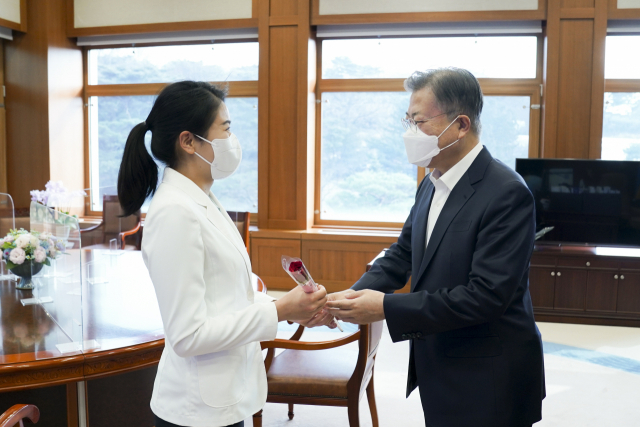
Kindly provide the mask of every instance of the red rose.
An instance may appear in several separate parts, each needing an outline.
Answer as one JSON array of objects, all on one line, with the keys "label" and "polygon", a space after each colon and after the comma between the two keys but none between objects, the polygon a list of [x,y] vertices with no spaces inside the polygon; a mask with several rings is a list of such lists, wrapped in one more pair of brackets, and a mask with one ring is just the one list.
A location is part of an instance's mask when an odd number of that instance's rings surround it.
[{"label": "red rose", "polygon": [[289,271],[293,273],[296,272],[301,271],[303,267],[303,263],[300,261],[294,261],[290,263],[289,267]]}]

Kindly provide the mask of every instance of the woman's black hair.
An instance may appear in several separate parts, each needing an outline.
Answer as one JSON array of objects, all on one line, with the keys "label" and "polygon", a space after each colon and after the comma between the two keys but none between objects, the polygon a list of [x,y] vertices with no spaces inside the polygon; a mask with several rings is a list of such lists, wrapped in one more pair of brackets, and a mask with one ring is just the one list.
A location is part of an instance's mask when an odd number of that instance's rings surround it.
[{"label": "woman's black hair", "polygon": [[158,168],[153,158],[145,147],[145,135],[148,130],[152,131],[151,152],[155,158],[171,168],[175,168],[178,162],[177,149],[177,140],[181,132],[186,131],[199,135],[206,135],[217,116],[218,110],[227,93],[226,89],[205,82],[183,81],[168,85],[160,92],[146,120],[133,128],[127,139],[118,175],[118,194],[124,217],[130,215],[140,209],[146,199],[155,193],[158,183]]}]

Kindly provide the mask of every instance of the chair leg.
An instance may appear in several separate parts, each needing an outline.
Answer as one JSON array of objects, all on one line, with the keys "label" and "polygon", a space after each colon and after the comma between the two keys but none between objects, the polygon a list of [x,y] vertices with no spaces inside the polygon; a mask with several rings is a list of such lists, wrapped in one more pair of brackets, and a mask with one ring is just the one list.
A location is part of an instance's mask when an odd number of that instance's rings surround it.
[{"label": "chair leg", "polygon": [[355,399],[349,400],[348,409],[349,427],[360,427],[359,420],[359,402],[357,398]]},{"label": "chair leg", "polygon": [[263,410],[260,410],[259,412],[253,415],[253,427],[262,427],[262,414]]},{"label": "chair leg", "polygon": [[293,403],[289,403],[288,406],[288,414],[289,420],[292,420],[294,417],[294,413],[293,409],[294,405]]},{"label": "chair leg", "polygon": [[372,427],[378,427],[378,417],[375,397],[373,381],[373,375],[370,380],[366,390],[367,394],[367,398],[371,414],[372,420]]}]

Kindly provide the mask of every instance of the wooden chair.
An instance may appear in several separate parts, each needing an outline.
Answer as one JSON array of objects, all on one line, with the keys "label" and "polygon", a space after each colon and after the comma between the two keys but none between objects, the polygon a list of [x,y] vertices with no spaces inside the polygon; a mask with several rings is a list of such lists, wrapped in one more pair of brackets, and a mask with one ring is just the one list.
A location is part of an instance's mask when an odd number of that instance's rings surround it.
[{"label": "wooden chair", "polygon": [[245,212],[227,211],[227,213],[236,226],[243,239],[248,253],[250,252],[249,243],[250,212]]},{"label": "wooden chair", "polygon": [[[86,246],[86,249],[110,249],[110,240],[116,238],[118,242],[118,249],[137,250],[141,250],[141,240],[142,232],[140,211],[126,217],[120,217],[122,210],[117,195],[104,195],[103,200],[103,219],[98,225],[80,230],[81,234],[87,233],[102,227],[102,243]],[[135,245],[126,245],[126,238],[129,236],[135,236]]]},{"label": "wooden chair", "polygon": [[[268,349],[265,361],[268,383],[268,391],[267,402],[276,403],[287,403],[289,407],[289,419],[294,419],[293,404],[303,404],[348,407],[349,427],[359,427],[359,402],[362,394],[366,391],[372,419],[373,427],[378,427],[378,419],[374,392],[373,377],[375,359],[384,324],[380,321],[369,325],[361,325],[357,332],[337,340],[318,342],[299,342],[305,327],[301,326],[289,340],[281,339],[261,343],[263,349]],[[253,416],[253,427],[262,427],[262,410]],[[358,353],[344,347],[345,344],[358,341]],[[275,348],[287,349],[275,357]]]},{"label": "wooden chair", "polygon": [[26,419],[34,424],[38,422],[40,414],[39,409],[35,405],[23,404],[16,404],[3,413],[0,417],[0,427],[13,427],[17,425],[24,427],[23,419]]}]

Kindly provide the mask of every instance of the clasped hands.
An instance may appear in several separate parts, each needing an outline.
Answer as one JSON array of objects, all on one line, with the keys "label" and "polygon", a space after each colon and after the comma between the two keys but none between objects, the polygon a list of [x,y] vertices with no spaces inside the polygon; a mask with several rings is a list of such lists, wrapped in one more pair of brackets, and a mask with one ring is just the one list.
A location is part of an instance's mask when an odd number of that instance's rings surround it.
[{"label": "clasped hands", "polygon": [[356,324],[366,324],[385,319],[383,305],[384,293],[372,290],[355,291],[351,289],[336,293],[328,294],[323,286],[319,284],[319,290],[311,294],[305,294],[299,286],[299,291],[293,291],[288,294],[299,299],[298,312],[293,316],[282,317],[278,320],[290,320],[309,328],[323,326],[336,327],[331,325],[334,318],[343,321]]}]

